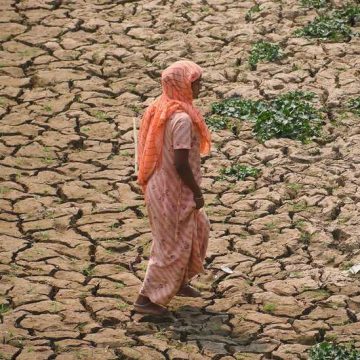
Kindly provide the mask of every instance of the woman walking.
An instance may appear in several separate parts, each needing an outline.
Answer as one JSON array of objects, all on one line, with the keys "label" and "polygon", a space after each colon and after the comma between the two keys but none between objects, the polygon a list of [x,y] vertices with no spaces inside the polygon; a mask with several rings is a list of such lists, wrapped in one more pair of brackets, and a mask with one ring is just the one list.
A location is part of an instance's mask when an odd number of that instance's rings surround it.
[{"label": "woman walking", "polygon": [[133,307],[138,312],[149,314],[163,314],[167,312],[165,306],[175,295],[197,297],[202,295],[188,284],[192,277],[204,270],[203,265],[208,242],[209,230],[209,222],[204,212],[200,210],[205,204],[200,187],[201,178],[200,167],[200,153],[204,154],[210,152],[210,133],[201,114],[193,105],[193,99],[198,97],[201,85],[202,69],[195,63],[186,60],[175,62],[161,74],[162,94],[155,102],[148,107],[143,117],[139,133],[139,166],[138,181],[144,190],[153,239],[148,266],[140,293]]}]

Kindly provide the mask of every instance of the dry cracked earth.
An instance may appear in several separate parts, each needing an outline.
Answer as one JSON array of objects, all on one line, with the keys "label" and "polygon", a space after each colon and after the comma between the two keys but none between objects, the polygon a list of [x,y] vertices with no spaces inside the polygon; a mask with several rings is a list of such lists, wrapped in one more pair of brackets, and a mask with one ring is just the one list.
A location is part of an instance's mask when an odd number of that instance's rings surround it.
[{"label": "dry cracked earth", "polygon": [[[248,23],[244,18],[255,2],[227,0],[121,0],[117,1],[101,0],[0,0],[0,209],[0,278],[0,358],[17,360],[208,359],[218,360],[307,359],[307,350],[315,343],[327,340],[343,343],[353,341],[360,348],[360,283],[345,270],[359,262],[360,218],[359,214],[360,140],[359,117],[344,110],[342,105],[350,98],[359,95],[359,36],[348,42],[333,43],[294,37],[292,32],[316,16],[316,11],[301,7],[297,0],[270,1],[257,0],[260,9]],[[214,101],[233,95],[264,99],[295,89],[316,92],[318,105],[328,108],[324,136],[306,145],[289,139],[269,140],[262,144],[255,140],[250,123],[242,122],[238,136],[227,130],[213,132],[213,148],[210,156],[203,159],[204,189],[212,228],[205,273],[194,280],[194,284],[204,292],[203,299],[176,298],[169,304],[174,316],[158,319],[134,314],[131,307],[144,275],[151,239],[143,199],[134,175],[133,120],[160,91],[159,78],[162,69],[179,58],[193,59],[204,68],[204,89],[197,105],[206,113]],[[251,44],[262,39],[281,44],[285,57],[276,63],[262,63],[252,72],[247,63]],[[218,180],[219,169],[237,162],[262,169],[259,177],[237,182]],[[225,266],[232,270],[231,274],[221,270]]]}]

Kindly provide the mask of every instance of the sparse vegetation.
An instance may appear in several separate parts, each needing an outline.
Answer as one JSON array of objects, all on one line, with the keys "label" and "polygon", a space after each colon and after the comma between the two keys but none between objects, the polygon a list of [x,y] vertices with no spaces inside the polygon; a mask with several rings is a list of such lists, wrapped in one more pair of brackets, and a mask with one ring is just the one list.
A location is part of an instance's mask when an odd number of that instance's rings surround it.
[{"label": "sparse vegetation", "polygon": [[360,97],[356,97],[358,98],[354,98],[350,100],[349,99],[348,105],[348,109],[349,107],[350,111],[358,115],[360,115]]},{"label": "sparse vegetation", "polygon": [[243,180],[247,177],[258,177],[260,170],[254,167],[248,165],[236,164],[229,167],[225,167],[220,170],[221,178],[224,179],[232,178],[238,180]]},{"label": "sparse vegetation", "polygon": [[3,195],[9,193],[11,190],[12,189],[6,186],[0,186],[0,194]]},{"label": "sparse vegetation", "polygon": [[296,91],[283,94],[274,99],[269,101],[253,100],[237,98],[231,98],[212,105],[212,112],[216,114],[254,122],[253,131],[260,142],[273,138],[287,138],[294,139],[306,142],[320,135],[322,123],[322,116],[319,110],[316,109],[311,102],[315,96],[313,93],[306,93],[299,91]]},{"label": "sparse vegetation", "polygon": [[205,118],[205,120],[209,128],[209,129],[216,130],[221,130],[228,129],[231,125],[231,120],[229,117],[225,116],[218,115],[214,114],[215,115],[211,115]]},{"label": "sparse vegetation", "polygon": [[327,6],[330,4],[329,0],[301,0],[301,5],[305,7],[314,8],[322,8]]},{"label": "sparse vegetation", "polygon": [[333,41],[345,41],[350,40],[353,35],[359,35],[352,32],[352,28],[359,22],[360,16],[360,6],[358,5],[347,4],[342,8],[317,17],[311,22],[302,28],[295,31],[295,35],[313,38],[327,39]]},{"label": "sparse vegetation", "polygon": [[2,97],[0,97],[0,107],[5,107],[6,103],[6,98]]},{"label": "sparse vegetation", "polygon": [[310,243],[311,239],[311,234],[309,232],[305,231],[304,231],[301,233],[300,240],[303,244],[308,245]]},{"label": "sparse vegetation", "polygon": [[127,304],[127,303],[123,301],[119,301],[117,304],[117,307],[118,309],[123,311],[129,309],[129,304]]},{"label": "sparse vegetation", "polygon": [[259,41],[254,44],[251,51],[250,56],[248,61],[251,68],[251,69],[255,69],[257,64],[264,61],[273,62],[280,59],[282,55],[280,50],[280,46],[278,44],[274,44],[264,41]]},{"label": "sparse vegetation", "polygon": [[272,303],[267,303],[263,305],[263,311],[270,313],[274,312],[276,309],[276,305]]},{"label": "sparse vegetation", "polygon": [[107,114],[104,112],[99,110],[94,112],[94,116],[98,119],[102,121],[106,121]]},{"label": "sparse vegetation", "polygon": [[303,184],[293,183],[287,183],[286,186],[288,189],[294,191],[296,193],[297,193],[303,188]]},{"label": "sparse vegetation", "polygon": [[83,275],[89,277],[93,275],[94,273],[94,269],[90,266],[88,267],[83,269],[82,272]]},{"label": "sparse vegetation", "polygon": [[256,13],[260,12],[261,9],[259,4],[257,4],[255,5],[249,9],[245,16],[245,20],[248,22],[253,20],[253,15]]},{"label": "sparse vegetation", "polygon": [[360,351],[356,349],[352,346],[345,346],[327,342],[323,342],[314,346],[310,349],[309,356],[309,360],[360,360]]},{"label": "sparse vegetation", "polygon": [[44,111],[48,112],[52,112],[53,110],[51,106],[49,105],[44,105],[43,108]]},{"label": "sparse vegetation", "polygon": [[10,311],[10,306],[7,304],[0,304],[0,315],[6,314],[6,313]]}]

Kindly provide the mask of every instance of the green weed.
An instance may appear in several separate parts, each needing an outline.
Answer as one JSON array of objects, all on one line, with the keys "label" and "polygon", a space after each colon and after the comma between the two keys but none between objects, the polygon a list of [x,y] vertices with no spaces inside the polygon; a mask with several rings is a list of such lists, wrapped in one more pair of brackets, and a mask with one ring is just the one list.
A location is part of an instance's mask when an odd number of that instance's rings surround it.
[{"label": "green weed", "polygon": [[221,169],[220,170],[220,174],[222,179],[233,178],[237,180],[243,180],[247,177],[258,177],[260,170],[254,167],[246,165],[236,164],[229,167],[225,167]]},{"label": "green weed", "polygon": [[106,121],[107,114],[104,112],[99,110],[94,112],[94,116],[98,119],[102,121]]},{"label": "green weed", "polygon": [[140,114],[141,110],[141,108],[137,105],[132,104],[128,105],[128,107],[129,108],[133,111],[135,112],[136,116],[138,116]]},{"label": "green weed", "polygon": [[325,7],[329,5],[329,0],[301,0],[301,5],[306,7],[313,8],[320,8]]},{"label": "green weed", "polygon": [[348,106],[349,110],[354,113],[358,115],[360,115],[360,97],[356,97],[358,98],[354,98],[350,100],[349,99]]},{"label": "green weed", "polygon": [[305,211],[308,207],[307,203],[305,201],[302,201],[292,204],[291,209],[292,212],[298,212]]},{"label": "green weed", "polygon": [[352,27],[354,26],[359,22],[360,16],[360,6],[348,4],[341,9],[333,11],[330,13],[316,17],[313,21],[306,25],[301,29],[296,30],[294,34],[297,36],[302,36],[312,38],[328,39],[332,41],[345,41],[350,40],[353,35],[359,35],[352,32]]},{"label": "green weed", "polygon": [[300,240],[303,244],[308,245],[310,243],[311,239],[311,237],[312,237],[310,233],[306,231],[305,231],[301,233]]},{"label": "green weed", "polygon": [[230,117],[213,114],[205,118],[205,120],[209,128],[213,130],[222,130],[231,128],[233,124],[232,120],[229,118]]},{"label": "green weed", "polygon": [[11,190],[12,189],[6,186],[0,186],[0,194],[3,194],[1,195],[9,193]]},{"label": "green weed", "polygon": [[354,263],[350,261],[347,261],[345,262],[340,265],[340,269],[343,270],[349,270],[354,264]]},{"label": "green weed", "polygon": [[244,120],[249,120],[254,122],[253,132],[260,141],[264,141],[273,138],[287,138],[294,139],[306,142],[310,139],[320,135],[322,117],[320,111],[315,108],[311,102],[315,95],[312,93],[306,93],[299,91],[285,93],[270,101],[253,100],[237,98],[231,98],[212,105],[212,110],[213,114],[232,117]]},{"label": "green weed", "polygon": [[85,276],[90,277],[94,274],[94,269],[89,266],[90,267],[85,268],[82,270],[82,274]]},{"label": "green weed", "polygon": [[254,44],[251,51],[250,56],[248,61],[251,68],[252,69],[256,69],[256,66],[258,62],[268,61],[269,62],[273,62],[280,59],[282,55],[280,50],[280,46],[276,44],[274,44],[264,41],[259,41]]},{"label": "green weed", "polygon": [[9,305],[7,304],[0,304],[0,315],[2,315],[8,313],[11,309]]},{"label": "green weed", "polygon": [[119,301],[116,306],[117,306],[118,309],[124,311],[122,310],[127,310],[129,308],[129,304],[126,303],[122,301]]},{"label": "green weed", "polygon": [[120,282],[116,283],[116,287],[115,285],[116,289],[122,289],[126,286],[122,283],[121,284]]},{"label": "green weed", "polygon": [[260,12],[261,9],[259,4],[257,4],[255,5],[249,9],[245,16],[245,20],[248,22],[253,20],[253,15],[256,13]]},{"label": "green weed", "polygon": [[264,311],[269,313],[273,313],[276,309],[276,305],[272,303],[266,303],[265,305],[264,303],[263,310]]},{"label": "green weed", "polygon": [[303,184],[295,183],[288,183],[287,182],[286,187],[289,189],[297,193],[303,188]]},{"label": "green weed", "polygon": [[49,105],[44,105],[43,108],[44,111],[48,112],[52,112],[53,110],[51,106]]},{"label": "green weed", "polygon": [[[329,359],[334,360],[360,360],[360,351],[354,348],[354,346],[345,346],[327,342],[321,342],[323,343],[317,344],[310,349],[309,356],[309,360],[325,360]],[[336,335],[332,336],[328,335],[325,337],[329,340],[335,340]]]}]

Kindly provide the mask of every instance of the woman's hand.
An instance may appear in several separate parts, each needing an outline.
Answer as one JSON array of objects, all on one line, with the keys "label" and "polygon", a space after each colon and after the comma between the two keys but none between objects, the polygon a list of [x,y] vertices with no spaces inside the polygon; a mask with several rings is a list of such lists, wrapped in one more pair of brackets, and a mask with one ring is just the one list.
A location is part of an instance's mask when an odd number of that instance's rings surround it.
[{"label": "woman's hand", "polygon": [[196,205],[196,209],[200,209],[204,207],[204,200],[203,195],[197,196],[194,195],[194,200]]}]

